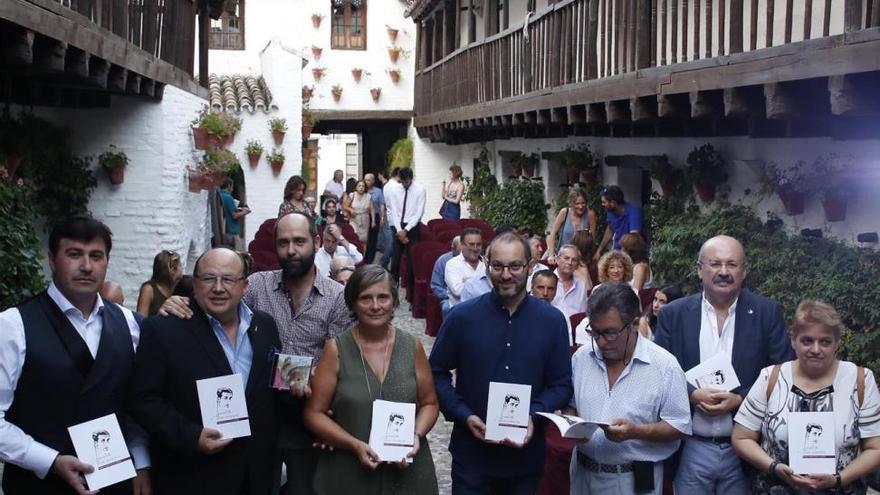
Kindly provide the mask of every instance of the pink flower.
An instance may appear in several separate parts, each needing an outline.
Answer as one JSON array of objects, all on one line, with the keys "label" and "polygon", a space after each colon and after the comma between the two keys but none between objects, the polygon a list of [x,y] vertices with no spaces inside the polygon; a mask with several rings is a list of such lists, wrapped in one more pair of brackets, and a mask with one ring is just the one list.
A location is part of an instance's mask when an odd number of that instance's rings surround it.
[{"label": "pink flower", "polygon": [[22,178],[18,178],[16,182],[17,186],[20,188],[24,187],[24,182]]}]

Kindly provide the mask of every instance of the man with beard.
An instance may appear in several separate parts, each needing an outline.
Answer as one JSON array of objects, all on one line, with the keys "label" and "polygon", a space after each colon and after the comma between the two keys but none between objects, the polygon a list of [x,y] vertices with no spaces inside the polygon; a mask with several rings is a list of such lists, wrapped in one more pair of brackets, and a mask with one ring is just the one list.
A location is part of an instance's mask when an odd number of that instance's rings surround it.
[{"label": "man with beard", "polygon": [[[573,390],[566,326],[563,315],[553,307],[527,294],[526,289],[530,252],[527,241],[512,233],[505,233],[495,237],[488,249],[487,272],[494,288],[491,292],[457,305],[444,321],[432,350],[430,361],[441,408],[447,420],[455,422],[449,446],[452,457],[452,494],[532,494],[536,492],[543,467],[545,442],[542,429],[532,419],[537,412],[553,412],[567,405]],[[530,417],[526,437],[522,444],[511,441],[495,442],[485,440],[485,420],[490,382],[531,385]],[[455,386],[451,379],[451,370],[456,370]]]},{"label": "man with beard", "polygon": [[734,416],[762,369],[770,365],[788,361],[794,358],[778,303],[741,288],[748,272],[744,250],[740,242],[730,236],[717,236],[706,241],[701,248],[696,262],[698,274],[702,282],[702,293],[679,299],[663,307],[660,313],[655,334],[655,343],[671,352],[685,371],[722,352],[730,359],[741,386],[729,392],[709,387],[696,389],[688,384],[688,393],[693,409],[693,435],[684,442],[678,472],[673,483],[677,493],[730,494],[747,494],[751,492],[749,483],[740,466],[740,461],[730,442]]},{"label": "man with beard", "polygon": [[[314,264],[318,235],[314,220],[307,215],[295,212],[285,215],[277,221],[274,232],[276,252],[281,270],[258,272],[250,275],[243,300],[248,307],[266,312],[272,316],[277,324],[283,353],[319,358],[325,342],[353,326],[354,321],[345,304],[342,285],[326,277],[317,276]],[[287,465],[287,495],[310,494],[318,455],[312,447],[313,439],[303,426],[301,416],[282,422],[280,440],[282,460]],[[171,296],[162,307],[160,314],[167,312],[183,317],[189,317],[192,313],[185,298]],[[302,399],[311,394],[310,387],[291,386],[291,394]],[[301,414],[302,403],[298,401],[295,408],[297,416]]]}]

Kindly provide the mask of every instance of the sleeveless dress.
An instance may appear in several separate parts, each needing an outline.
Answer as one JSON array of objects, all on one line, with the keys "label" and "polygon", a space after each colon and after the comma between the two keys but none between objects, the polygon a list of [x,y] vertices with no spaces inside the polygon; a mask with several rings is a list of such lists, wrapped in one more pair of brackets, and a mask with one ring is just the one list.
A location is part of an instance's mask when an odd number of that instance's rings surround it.
[{"label": "sleeveless dress", "polygon": [[588,212],[585,211],[580,223],[576,229],[573,223],[574,219],[570,217],[571,209],[567,208],[562,230],[559,236],[559,240],[557,242],[557,251],[563,245],[570,243],[576,231],[585,230],[589,231]]},{"label": "sleeveless dress", "polygon": [[[461,212],[461,208],[460,203],[454,203],[444,199],[440,212],[441,218],[454,221],[460,220]],[[458,199],[459,191],[448,191],[446,196],[454,199]]]},{"label": "sleeveless dress", "polygon": [[370,222],[369,207],[371,203],[371,196],[365,193],[359,198],[357,193],[352,193],[351,200],[351,208],[353,213],[349,223],[350,223],[361,241],[366,241],[369,233]]},{"label": "sleeveless dress", "polygon": [[[339,354],[339,368],[337,385],[331,407],[334,419],[343,429],[364,442],[369,441],[372,418],[372,400],[380,398],[388,401],[417,403],[417,391],[415,369],[415,342],[413,336],[403,331],[397,331],[384,384],[380,383],[368,365],[364,365],[357,345],[350,330],[336,337]],[[421,446],[411,465],[403,470],[395,465],[384,463],[372,471],[361,465],[352,451],[344,450],[322,451],[316,471],[314,488],[318,495],[333,495],[353,493],[360,495],[436,495],[438,491],[434,465],[429,446],[426,440]],[[366,385],[365,369],[374,397],[371,397]]]},{"label": "sleeveless dress", "polygon": [[153,292],[153,297],[148,309],[148,316],[153,316],[157,314],[159,310],[166,300],[167,298],[159,288],[155,282],[151,280],[146,283],[152,288]]}]

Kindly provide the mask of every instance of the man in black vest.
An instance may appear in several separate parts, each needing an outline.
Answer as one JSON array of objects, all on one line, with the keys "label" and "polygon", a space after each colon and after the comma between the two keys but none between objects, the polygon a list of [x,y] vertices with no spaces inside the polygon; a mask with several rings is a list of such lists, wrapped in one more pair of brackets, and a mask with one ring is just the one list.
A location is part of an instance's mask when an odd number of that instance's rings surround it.
[{"label": "man in black vest", "polygon": [[87,217],[73,217],[56,226],[50,234],[48,259],[53,279],[46,291],[23,303],[0,314],[0,459],[6,462],[2,485],[5,494],[86,494],[82,474],[92,472],[94,468],[77,460],[67,427],[114,413],[121,422],[138,475],[133,482],[125,482],[100,490],[112,494],[149,493],[149,479],[145,469],[149,464],[144,434],[124,414],[124,402],[139,337],[139,329],[132,312],[100,297],[98,293],[104,281],[112,243],[110,230],[101,222]]},{"label": "man in black vest", "polygon": [[[278,410],[287,394],[274,391],[270,386],[274,356],[281,347],[275,322],[268,314],[248,307],[242,300],[248,283],[244,262],[238,254],[226,248],[208,250],[197,260],[193,276],[194,297],[190,307],[192,318],[184,319],[173,316],[154,316],[145,321],[134,374],[131,405],[132,413],[150,435],[150,450],[153,458],[152,479],[157,495],[210,493],[216,495],[267,495],[277,490],[280,473],[278,469],[278,421],[282,414],[289,418],[291,412]],[[203,426],[196,380],[241,373],[251,433],[248,437],[225,439],[218,430]]]}]

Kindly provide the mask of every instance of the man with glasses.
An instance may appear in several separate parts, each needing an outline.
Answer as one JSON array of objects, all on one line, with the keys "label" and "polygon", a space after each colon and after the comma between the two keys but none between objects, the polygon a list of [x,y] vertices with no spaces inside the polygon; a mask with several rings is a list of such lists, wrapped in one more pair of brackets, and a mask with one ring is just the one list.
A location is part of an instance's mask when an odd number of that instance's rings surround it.
[{"label": "man with glasses", "polygon": [[[567,404],[572,394],[571,372],[565,321],[560,311],[525,293],[530,253],[527,241],[510,232],[495,236],[487,251],[487,271],[493,287],[491,292],[459,304],[444,320],[432,350],[430,360],[441,409],[448,420],[455,422],[449,448],[452,455],[452,494],[534,494],[537,489],[544,463],[544,439],[542,423],[535,424],[532,419],[537,412],[553,412]],[[530,416],[527,433],[522,444],[507,440],[499,443],[485,440],[485,422],[490,382],[531,385]],[[450,376],[453,369],[456,373],[455,386]]]},{"label": "man with glasses", "polygon": [[584,443],[580,443],[575,450],[571,466],[571,491],[572,495],[589,494],[629,495],[635,493],[662,494],[663,482],[663,461],[677,450],[680,438],[691,433],[690,417],[685,376],[674,356],[639,334],[640,301],[628,284],[605,283],[593,293],[589,301],[590,325],[586,328],[592,342],[580,348],[572,358],[572,373],[574,377],[574,396],[570,413],[579,414],[585,419],[604,424]]},{"label": "man with glasses", "polygon": [[[277,490],[278,474],[276,461],[279,415],[274,394],[265,379],[272,373],[272,360],[267,358],[280,344],[276,324],[270,315],[247,306],[242,300],[248,284],[243,259],[231,249],[219,248],[207,251],[196,262],[194,273],[194,296],[189,319],[155,316],[145,321],[137,356],[131,394],[131,412],[149,434],[153,462],[151,474],[156,493],[270,494]],[[242,438],[224,439],[218,430],[202,426],[202,417],[195,384],[197,380],[232,374],[241,374],[252,435]]]},{"label": "man with glasses", "polygon": [[561,247],[556,257],[557,267],[554,273],[558,276],[557,289],[552,304],[560,310],[568,318],[574,314],[585,312],[587,304],[587,292],[584,282],[573,275],[580,263],[580,252],[575,245],[567,244]]},{"label": "man with glasses", "polygon": [[730,236],[717,236],[706,241],[700,249],[696,265],[702,284],[702,293],[678,299],[662,308],[655,331],[655,342],[670,351],[678,360],[683,369],[687,370],[720,353],[730,358],[741,387],[729,392],[709,387],[696,389],[689,385],[688,392],[693,408],[693,436],[685,441],[674,484],[676,493],[732,494],[747,494],[751,492],[748,480],[741,469],[740,462],[730,443],[734,415],[763,368],[773,364],[785,362],[794,358],[779,306],[773,301],[742,288],[748,272],[745,252],[740,242]]}]

